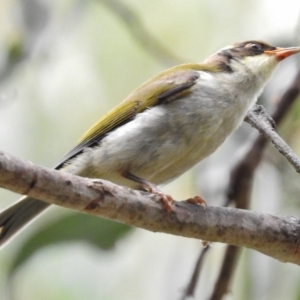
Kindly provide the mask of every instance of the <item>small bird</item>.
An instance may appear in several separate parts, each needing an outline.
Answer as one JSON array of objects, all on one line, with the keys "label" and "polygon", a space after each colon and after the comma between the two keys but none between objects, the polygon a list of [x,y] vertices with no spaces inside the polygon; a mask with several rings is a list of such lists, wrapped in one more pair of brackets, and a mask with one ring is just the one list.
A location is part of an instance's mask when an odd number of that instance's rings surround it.
[{"label": "small bird", "polygon": [[[148,80],[134,91],[122,102],[103,117],[85,133],[77,145],[60,160],[55,169],[85,177],[105,179],[130,188],[143,190],[161,195],[164,206],[170,211],[173,199],[160,193],[156,186],[170,182],[215,151],[224,141],[243,121],[247,112],[255,103],[273,72],[278,62],[300,51],[300,47],[279,48],[260,41],[246,41],[223,48],[208,58],[201,64],[193,63],[183,64],[169,69]],[[17,202],[0,213],[0,244],[2,245],[40,213],[50,206],[49,204],[37,199],[24,196]]]}]

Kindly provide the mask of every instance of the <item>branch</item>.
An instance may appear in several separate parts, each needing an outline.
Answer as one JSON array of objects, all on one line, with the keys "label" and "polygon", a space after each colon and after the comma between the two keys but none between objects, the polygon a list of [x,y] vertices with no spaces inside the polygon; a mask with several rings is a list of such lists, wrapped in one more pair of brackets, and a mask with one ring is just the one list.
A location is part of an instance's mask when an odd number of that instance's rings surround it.
[{"label": "branch", "polygon": [[248,111],[245,121],[249,123],[253,127],[255,128],[267,138],[268,138],[281,154],[286,157],[286,158],[299,174],[300,172],[300,161],[296,154],[293,151],[277,133],[274,129],[275,123],[272,118],[268,116],[263,106],[259,105],[255,105],[253,108]]},{"label": "branch", "polygon": [[181,300],[184,300],[189,298],[194,297],[195,292],[197,285],[199,281],[201,271],[204,260],[205,259],[209,249],[210,249],[210,245],[208,243],[200,252],[196,263],[191,277],[189,281],[189,283],[183,294],[181,298]]},{"label": "branch", "polygon": [[223,260],[219,275],[214,286],[214,288],[212,294],[209,299],[210,300],[221,300],[228,291],[228,287],[231,281],[232,276],[235,270],[236,265],[238,260],[238,256],[240,251],[240,247],[232,246],[234,245],[229,245],[226,249]]},{"label": "branch", "polygon": [[117,221],[156,232],[162,232],[187,237],[201,239],[214,242],[219,242],[248,247],[285,262],[291,262],[300,265],[300,220],[290,217],[280,217],[232,208],[216,207],[206,207],[176,201],[172,208],[172,214],[165,211],[160,204],[159,196],[119,186],[104,180],[93,180],[38,166],[29,162],[25,162],[6,153],[0,152],[0,186],[15,192],[68,208]]}]

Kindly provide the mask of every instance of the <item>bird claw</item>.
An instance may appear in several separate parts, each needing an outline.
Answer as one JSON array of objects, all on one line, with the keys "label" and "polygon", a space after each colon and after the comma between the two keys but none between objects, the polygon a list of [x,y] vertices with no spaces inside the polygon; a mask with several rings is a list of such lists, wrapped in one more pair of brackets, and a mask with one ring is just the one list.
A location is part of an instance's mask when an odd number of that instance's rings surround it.
[{"label": "bird claw", "polygon": [[185,199],[185,202],[196,205],[202,205],[206,208],[207,208],[207,204],[205,200],[203,198],[199,196],[195,196],[195,197],[187,199],[186,201]]},{"label": "bird claw", "polygon": [[204,248],[208,247],[210,244],[210,242],[205,240],[202,240],[202,244]]},{"label": "bird claw", "polygon": [[169,195],[167,195],[161,192],[156,186],[149,182],[135,175],[128,171],[125,170],[120,174],[124,177],[140,184],[142,190],[144,190],[152,194],[158,195],[162,204],[164,209],[169,213],[172,211],[172,206],[174,202],[173,198]]},{"label": "bird claw", "polygon": [[172,206],[174,202],[174,200],[170,195],[166,195],[166,194],[161,193],[157,195],[161,196],[160,197],[160,200],[164,209],[169,213],[171,213],[172,210]]},{"label": "bird claw", "polygon": [[169,195],[163,193],[158,189],[154,186],[152,185],[148,185],[147,187],[147,191],[152,194],[159,196],[161,202],[164,209],[169,213],[172,211],[172,206],[174,202],[174,199]]}]

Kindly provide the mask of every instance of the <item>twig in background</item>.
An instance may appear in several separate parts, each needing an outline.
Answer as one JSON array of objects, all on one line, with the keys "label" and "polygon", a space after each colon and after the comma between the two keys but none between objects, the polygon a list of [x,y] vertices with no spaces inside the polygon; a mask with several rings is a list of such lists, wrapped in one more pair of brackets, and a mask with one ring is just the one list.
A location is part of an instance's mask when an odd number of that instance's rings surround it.
[{"label": "twig in background", "polygon": [[210,246],[208,243],[201,251],[199,256],[198,258],[188,285],[183,294],[181,300],[184,300],[190,297],[193,297],[195,293],[195,289],[199,280],[200,275],[204,259],[205,259],[207,253],[210,248]]},{"label": "twig in background", "polygon": [[166,66],[171,66],[179,64],[184,62],[169,51],[146,29],[137,14],[135,14],[133,10],[120,1],[114,0],[102,0],[101,3],[105,4],[108,8],[120,18],[128,28],[129,32],[134,38],[137,43],[141,44],[141,46],[163,65]]}]

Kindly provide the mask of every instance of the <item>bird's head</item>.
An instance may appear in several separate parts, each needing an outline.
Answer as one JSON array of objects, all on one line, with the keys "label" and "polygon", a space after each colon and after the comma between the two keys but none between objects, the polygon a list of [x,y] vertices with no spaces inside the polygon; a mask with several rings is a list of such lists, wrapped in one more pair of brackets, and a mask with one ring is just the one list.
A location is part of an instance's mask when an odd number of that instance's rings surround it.
[{"label": "bird's head", "polygon": [[221,49],[216,53],[208,58],[205,62],[210,63],[216,63],[222,66],[222,68],[228,72],[238,72],[236,73],[246,72],[248,76],[254,75],[254,76],[259,78],[263,81],[265,81],[269,78],[277,64],[282,60],[296,53],[300,52],[300,47],[294,47],[284,48],[276,47],[261,41],[248,41],[240,43],[236,43]]}]

